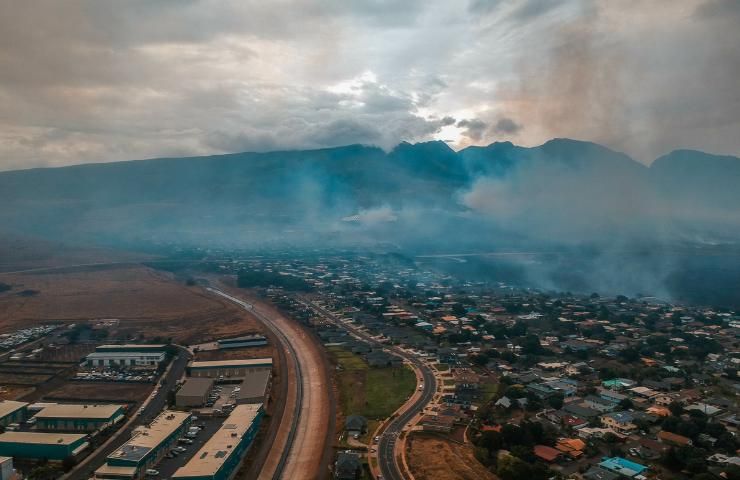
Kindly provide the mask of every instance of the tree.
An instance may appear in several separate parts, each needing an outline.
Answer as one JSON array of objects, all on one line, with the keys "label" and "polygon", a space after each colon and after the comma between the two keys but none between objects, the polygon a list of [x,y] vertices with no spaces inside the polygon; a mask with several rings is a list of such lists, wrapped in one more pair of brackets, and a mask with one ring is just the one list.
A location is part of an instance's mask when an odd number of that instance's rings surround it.
[{"label": "tree", "polygon": [[494,431],[485,431],[480,437],[477,442],[477,446],[485,448],[491,454],[503,448],[503,444],[504,440],[502,434],[498,432]]},{"label": "tree", "polygon": [[564,395],[562,394],[557,394],[549,397],[547,400],[548,405],[557,410],[561,409],[563,407],[564,401]]},{"label": "tree", "polygon": [[676,401],[672,401],[668,408],[673,416],[678,417],[683,413],[683,406],[680,402]]},{"label": "tree", "polygon": [[621,400],[618,405],[620,409],[624,410],[628,410],[634,408],[634,404],[630,398],[626,398],[622,400]]},{"label": "tree", "polygon": [[62,468],[64,472],[68,472],[74,468],[75,467],[77,463],[76,459],[72,456],[68,456],[63,459],[62,464]]}]

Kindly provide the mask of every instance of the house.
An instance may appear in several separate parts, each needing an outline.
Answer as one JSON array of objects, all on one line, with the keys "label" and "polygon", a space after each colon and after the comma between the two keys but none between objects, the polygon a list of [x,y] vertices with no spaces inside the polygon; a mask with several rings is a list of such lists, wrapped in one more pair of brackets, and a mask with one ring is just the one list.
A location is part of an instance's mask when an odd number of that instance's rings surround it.
[{"label": "house", "polygon": [[647,408],[645,413],[658,417],[667,417],[671,415],[670,410],[666,407],[654,405]]},{"label": "house", "polygon": [[349,415],[345,420],[345,429],[349,435],[354,436],[359,436],[367,432],[368,423],[366,418],[362,416],[358,415]]},{"label": "house", "polygon": [[629,389],[628,391],[637,396],[645,399],[649,399],[657,395],[658,392],[647,387],[643,386],[634,387]]},{"label": "house", "polygon": [[588,420],[595,418],[599,416],[600,412],[596,410],[580,405],[571,404],[566,404],[562,409],[563,411],[573,415],[577,417],[582,418]]},{"label": "house", "polygon": [[685,407],[685,410],[690,411],[698,411],[703,413],[708,416],[714,416],[722,412],[722,409],[715,406],[704,403],[696,403]]},{"label": "house", "polygon": [[632,388],[636,385],[636,382],[632,380],[623,378],[614,378],[602,382],[602,387],[613,390],[620,390]]},{"label": "house", "polygon": [[562,438],[557,441],[555,448],[560,451],[560,452],[569,456],[572,458],[578,458],[582,456],[587,445],[581,439],[575,438]]},{"label": "house", "polygon": [[334,478],[338,480],[359,480],[362,472],[362,466],[359,454],[348,451],[338,453],[337,456],[334,467]]},{"label": "house", "polygon": [[652,439],[642,438],[640,441],[640,447],[639,451],[642,458],[650,460],[655,460],[661,458],[670,448],[670,446]]},{"label": "house", "polygon": [[667,407],[676,400],[673,395],[667,394],[659,394],[651,398],[653,402],[656,406]]},{"label": "house", "polygon": [[557,461],[560,457],[562,453],[557,449],[544,445],[535,445],[533,451],[535,456],[544,461],[550,463]]},{"label": "house", "polygon": [[643,380],[642,383],[643,386],[657,391],[665,392],[670,390],[671,386],[667,382],[663,381],[647,380]]},{"label": "house", "polygon": [[602,468],[627,478],[634,478],[642,475],[643,472],[648,469],[648,467],[620,457],[610,457],[612,458],[607,458],[597,465]]},{"label": "house", "polygon": [[494,406],[504,408],[510,408],[512,404],[512,401],[506,396],[502,396],[501,398],[497,400],[494,404]]},{"label": "house", "polygon": [[618,432],[626,434],[637,429],[637,427],[634,423],[634,415],[630,412],[623,411],[619,412],[613,412],[605,414],[600,417],[602,425],[608,428],[610,428]]},{"label": "house", "polygon": [[617,480],[621,477],[619,474],[602,468],[598,466],[592,466],[589,470],[585,472],[582,476],[584,480]]},{"label": "house", "polygon": [[424,415],[421,420],[421,424],[424,430],[429,431],[433,431],[445,433],[451,432],[453,428],[455,420],[454,416],[444,415]]},{"label": "house", "polygon": [[585,397],[581,404],[583,406],[597,411],[601,413],[610,412],[616,409],[616,404],[604,398],[593,395],[588,395],[590,396]]},{"label": "house", "polygon": [[624,400],[629,398],[628,396],[619,393],[615,391],[602,388],[598,390],[598,396],[615,404],[618,404]]},{"label": "house", "polygon": [[664,430],[658,433],[658,439],[662,442],[668,445],[679,447],[684,446],[692,446],[692,440],[684,436],[680,435]]}]

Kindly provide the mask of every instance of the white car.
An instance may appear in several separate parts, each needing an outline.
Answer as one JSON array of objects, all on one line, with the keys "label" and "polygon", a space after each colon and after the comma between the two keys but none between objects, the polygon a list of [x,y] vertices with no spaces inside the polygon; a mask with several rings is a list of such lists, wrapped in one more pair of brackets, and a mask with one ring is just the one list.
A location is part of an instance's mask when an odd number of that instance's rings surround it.
[{"label": "white car", "polygon": [[145,473],[146,473],[147,476],[157,476],[159,475],[159,471],[154,469],[147,469]]}]

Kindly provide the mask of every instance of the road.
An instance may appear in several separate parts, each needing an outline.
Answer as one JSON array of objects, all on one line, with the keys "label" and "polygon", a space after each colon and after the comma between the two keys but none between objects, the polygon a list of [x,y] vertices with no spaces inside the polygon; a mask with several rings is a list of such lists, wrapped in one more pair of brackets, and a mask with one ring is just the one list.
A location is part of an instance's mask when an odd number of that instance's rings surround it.
[{"label": "road", "polygon": [[288,375],[296,380],[289,384],[285,413],[280,421],[279,431],[272,448],[273,455],[268,458],[259,477],[260,480],[286,479],[291,480],[311,480],[325,476],[321,464],[328,436],[330,407],[330,386],[328,374],[325,369],[321,358],[319,348],[300,326],[279,314],[276,310],[248,302],[217,289],[208,287],[208,290],[233,302],[251,313],[276,335],[286,351]]},{"label": "road", "polygon": [[[103,464],[107,456],[130,438],[131,433],[136,426],[150,422],[165,408],[167,401],[167,392],[175,388],[175,384],[183,375],[188,362],[191,356],[187,349],[178,346],[179,354],[172,360],[172,364],[165,378],[160,380],[158,393],[154,396],[144,408],[144,411],[131,422],[117,431],[102,447],[98,448],[86,458],[75,468],[63,478],[74,480],[86,480],[92,477],[95,470]],[[132,414],[137,415],[138,411]]]},{"label": "road", "polygon": [[436,378],[430,366],[423,361],[397,347],[391,347],[379,341],[353,325],[340,320],[331,312],[313,302],[307,302],[300,299],[296,299],[300,302],[316,311],[339,326],[345,329],[362,340],[380,347],[404,359],[420,373],[423,380],[423,386],[420,394],[413,395],[402,408],[400,414],[388,423],[379,440],[377,450],[379,468],[385,480],[404,480],[404,476],[395,453],[396,443],[399,435],[404,429],[425,406],[431,402],[437,390]]}]

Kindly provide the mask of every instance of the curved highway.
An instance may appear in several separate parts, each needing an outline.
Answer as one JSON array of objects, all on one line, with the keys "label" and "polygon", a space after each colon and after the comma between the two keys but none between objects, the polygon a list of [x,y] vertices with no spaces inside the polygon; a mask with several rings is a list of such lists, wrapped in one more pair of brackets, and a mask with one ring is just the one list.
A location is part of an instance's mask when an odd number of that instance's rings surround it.
[{"label": "curved highway", "polygon": [[400,434],[406,426],[433,398],[437,390],[436,378],[431,368],[424,362],[397,347],[390,347],[374,338],[365,332],[352,325],[337,319],[333,313],[314,303],[297,300],[306,306],[313,309],[339,326],[347,330],[356,336],[369,343],[377,345],[402,358],[412,365],[417,370],[421,372],[423,384],[420,394],[414,394],[402,408],[401,413],[390,421],[380,436],[377,454],[379,467],[384,480],[402,480],[406,479],[395,455],[396,443]]},{"label": "curved highway", "polygon": [[209,291],[233,302],[251,313],[276,335],[286,351],[286,356],[295,374],[295,402],[292,410],[284,445],[273,445],[273,449],[281,454],[275,465],[266,462],[260,475],[259,479],[313,479],[320,476],[318,461],[322,456],[325,445],[316,438],[325,439],[328,426],[328,415],[320,415],[321,405],[329,406],[327,376],[322,364],[317,364],[311,355],[310,341],[297,325],[279,323],[280,318],[272,318],[261,311],[252,304],[214,288],[208,287]]}]

